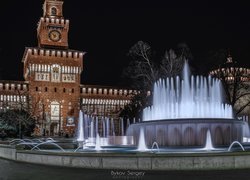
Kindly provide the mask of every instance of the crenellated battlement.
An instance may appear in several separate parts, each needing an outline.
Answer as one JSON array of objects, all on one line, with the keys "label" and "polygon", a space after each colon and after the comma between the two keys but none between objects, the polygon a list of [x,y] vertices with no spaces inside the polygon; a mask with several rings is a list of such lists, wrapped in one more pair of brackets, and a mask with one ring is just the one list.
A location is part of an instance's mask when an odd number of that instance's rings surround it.
[{"label": "crenellated battlement", "polygon": [[23,63],[27,58],[29,56],[44,56],[60,58],[76,59],[82,59],[85,53],[85,52],[65,50],[46,49],[36,48],[26,48],[26,52],[24,57],[23,58]]},{"label": "crenellated battlement", "polygon": [[113,97],[117,96],[122,97],[122,96],[126,97],[126,98],[136,94],[140,93],[139,91],[128,89],[123,89],[111,87],[98,86],[88,85],[81,85],[80,89],[81,95],[87,95],[94,96],[92,95],[101,96],[113,96]]},{"label": "crenellated battlement", "polygon": [[80,88],[81,102],[84,106],[89,105],[106,105],[123,107],[131,102],[131,97],[139,92],[135,90],[127,89],[116,88],[112,87],[88,85],[81,85]]},{"label": "crenellated battlement", "polygon": [[0,81],[0,91],[28,91],[28,84],[24,82],[14,81]]},{"label": "crenellated battlement", "polygon": [[90,98],[82,98],[81,100],[82,104],[93,105],[115,105],[124,106],[130,103],[130,100],[116,99],[110,99],[96,98],[98,99]]},{"label": "crenellated battlement", "polygon": [[40,22],[43,22],[45,26],[48,26],[49,24],[53,24],[53,26],[58,25],[58,26],[67,27],[69,26],[69,20],[67,20],[60,18],[62,19],[54,18],[47,18],[41,17]]}]

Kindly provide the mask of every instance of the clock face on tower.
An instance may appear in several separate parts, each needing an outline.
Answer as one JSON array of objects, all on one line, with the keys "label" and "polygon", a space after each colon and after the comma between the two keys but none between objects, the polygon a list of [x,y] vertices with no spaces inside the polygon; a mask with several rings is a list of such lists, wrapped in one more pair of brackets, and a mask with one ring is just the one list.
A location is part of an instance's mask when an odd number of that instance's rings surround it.
[{"label": "clock face on tower", "polygon": [[55,42],[59,41],[61,38],[61,33],[59,31],[55,30],[51,30],[49,33],[49,39]]}]

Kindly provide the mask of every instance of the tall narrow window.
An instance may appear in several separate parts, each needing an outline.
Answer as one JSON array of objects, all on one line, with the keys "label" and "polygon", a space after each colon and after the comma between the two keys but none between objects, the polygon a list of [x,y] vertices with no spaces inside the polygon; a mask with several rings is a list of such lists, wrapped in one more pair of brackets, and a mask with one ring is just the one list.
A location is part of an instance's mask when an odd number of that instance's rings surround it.
[{"label": "tall narrow window", "polygon": [[38,87],[36,87],[36,91],[38,91]]},{"label": "tall narrow window", "polygon": [[74,89],[72,89],[72,93],[74,93]]},{"label": "tall narrow window", "polygon": [[51,77],[51,81],[54,82],[60,82],[60,75],[61,77],[60,70],[60,66],[58,65],[54,65],[52,66]]},{"label": "tall narrow window", "polygon": [[57,92],[57,88],[54,88],[54,92]]},{"label": "tall narrow window", "polygon": [[49,91],[48,90],[47,86],[46,88],[45,86],[45,92]]},{"label": "tall narrow window", "polygon": [[66,91],[66,89],[64,87],[63,90],[64,94]]}]

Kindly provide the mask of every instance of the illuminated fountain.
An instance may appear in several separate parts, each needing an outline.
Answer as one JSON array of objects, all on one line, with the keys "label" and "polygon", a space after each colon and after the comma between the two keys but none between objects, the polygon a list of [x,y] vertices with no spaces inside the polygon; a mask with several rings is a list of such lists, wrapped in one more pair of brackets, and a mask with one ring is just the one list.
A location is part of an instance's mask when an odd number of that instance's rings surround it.
[{"label": "illuminated fountain", "polygon": [[223,103],[222,93],[220,81],[217,79],[213,79],[209,76],[208,78],[200,76],[190,76],[187,62],[185,62],[183,73],[183,80],[181,80],[178,75],[175,79],[172,77],[165,80],[160,79],[159,81],[154,84],[153,102],[153,106],[145,108],[143,112],[143,121],[160,120],[170,119],[191,118],[233,118],[232,107],[229,105]]},{"label": "illuminated fountain", "polygon": [[[121,136],[116,136],[115,133],[115,127],[113,118],[101,117],[99,120],[98,117],[94,117],[84,114],[81,110],[79,113],[78,130],[77,137],[76,141],[78,142],[78,147],[76,151],[84,149],[89,150],[90,148],[94,148],[96,150],[100,151],[104,148],[101,147],[119,147],[130,146],[134,146],[133,136],[125,136],[124,133],[123,124],[121,127]],[[122,125],[123,123],[123,119],[121,119]]]},{"label": "illuminated fountain", "polygon": [[[155,142],[162,148],[171,147],[171,148],[178,147],[186,148],[187,147],[206,147],[208,149],[213,149],[212,144],[216,147],[229,145],[234,141],[242,142],[243,137],[249,137],[249,131],[244,129],[249,129],[244,121],[235,120],[233,116],[232,106],[223,103],[223,98],[221,85],[219,80],[208,77],[208,78],[200,76],[191,76],[189,72],[189,68],[186,61],[184,65],[182,80],[180,77],[171,77],[164,80],[161,79],[154,84],[153,97],[153,105],[144,109],[143,114],[143,122],[131,125],[127,131],[127,135],[134,137],[137,144],[139,144],[139,135],[140,129],[144,129],[146,145],[149,147]],[[211,144],[206,145],[206,141]]]},{"label": "illuminated fountain", "polygon": [[[114,127],[114,120],[104,117],[100,119],[85,115],[81,111],[79,115],[78,135],[77,142],[83,142],[83,147],[92,148],[99,151],[106,148],[112,148],[133,147],[139,151],[151,151],[146,147],[152,147],[153,144],[157,145],[157,149],[179,149],[196,148],[204,151],[212,151],[221,147],[228,146],[235,141],[242,143],[244,139],[249,136],[249,128],[246,122],[234,119],[231,105],[223,104],[223,97],[221,85],[219,80],[210,77],[194,76],[190,76],[189,69],[187,62],[184,63],[183,74],[182,78],[178,77],[172,77],[157,81],[154,85],[153,98],[153,105],[144,109],[143,114],[143,122],[130,124],[128,120],[124,123],[124,119],[120,119],[121,132],[121,136],[115,136]],[[125,123],[128,128],[125,135],[124,128]]]}]

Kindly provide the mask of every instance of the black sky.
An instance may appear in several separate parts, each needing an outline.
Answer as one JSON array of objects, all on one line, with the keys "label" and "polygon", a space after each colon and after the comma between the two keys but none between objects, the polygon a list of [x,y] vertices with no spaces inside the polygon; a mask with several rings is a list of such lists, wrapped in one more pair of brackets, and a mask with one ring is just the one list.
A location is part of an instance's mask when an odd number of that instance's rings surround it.
[{"label": "black sky", "polygon": [[[206,63],[204,56],[211,50],[216,50],[222,48],[230,48],[232,54],[237,61],[248,66],[250,65],[250,23],[249,6],[243,2],[232,3],[222,0],[216,3],[212,3],[212,1],[199,1],[199,3],[191,1],[144,1],[140,0],[128,1],[105,1],[65,0],[64,7],[64,17],[70,20],[70,24],[69,41],[70,49],[82,50],[87,52],[84,61],[84,68],[82,84],[119,85],[127,84],[121,77],[123,68],[129,64],[130,58],[126,55],[131,46],[141,39],[150,44],[152,48],[159,56],[163,55],[165,50],[171,48],[175,48],[178,43],[185,42],[189,46],[194,57],[194,63],[203,70]],[[42,5],[44,0],[9,0],[0,2],[0,15],[1,19],[0,32],[0,64],[2,79],[15,80],[22,80],[22,65],[21,61],[25,47],[37,46],[36,31],[37,24],[42,14]]]}]

